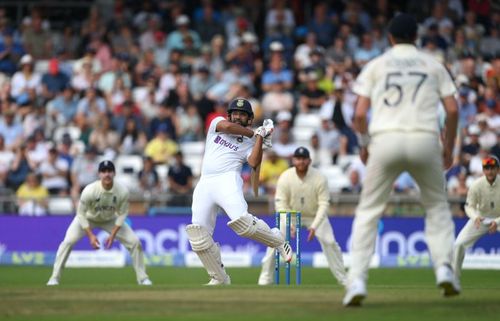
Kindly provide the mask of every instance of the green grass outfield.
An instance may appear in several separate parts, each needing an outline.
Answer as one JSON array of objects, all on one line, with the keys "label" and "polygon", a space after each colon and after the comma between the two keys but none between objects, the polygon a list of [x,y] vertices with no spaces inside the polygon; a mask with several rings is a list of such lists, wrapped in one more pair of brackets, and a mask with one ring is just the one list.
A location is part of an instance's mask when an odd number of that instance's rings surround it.
[{"label": "green grass outfield", "polygon": [[52,270],[45,267],[14,267],[0,266],[0,320],[210,320],[257,320],[364,320],[404,321],[419,320],[496,320],[500,314],[500,271],[480,270],[464,270],[462,280],[463,292],[459,297],[444,299],[434,284],[434,277],[431,269],[375,269],[370,271],[369,295],[362,308],[344,308],[341,303],[344,292],[327,269],[305,268],[303,272],[304,285],[259,287],[255,284],[259,271],[255,268],[228,268],[234,285],[223,287],[205,287],[199,285],[207,281],[205,270],[192,268],[149,268],[148,271],[154,283],[154,287],[140,287],[136,285],[132,268],[114,269],[67,269],[63,276],[62,285],[55,287],[44,286]]}]

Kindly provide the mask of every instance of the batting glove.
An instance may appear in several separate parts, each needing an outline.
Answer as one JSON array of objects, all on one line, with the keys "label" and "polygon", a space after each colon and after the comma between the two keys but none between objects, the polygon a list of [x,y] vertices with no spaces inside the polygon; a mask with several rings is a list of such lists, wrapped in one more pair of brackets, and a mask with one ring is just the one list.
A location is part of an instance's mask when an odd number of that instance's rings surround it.
[{"label": "batting glove", "polygon": [[271,149],[272,147],[272,139],[270,134],[269,136],[268,136],[264,138],[263,139],[263,147],[262,145],[263,150]]},{"label": "batting glove", "polygon": [[266,128],[263,126],[259,126],[254,132],[255,135],[259,135],[264,138],[265,138],[271,134],[274,128]]}]

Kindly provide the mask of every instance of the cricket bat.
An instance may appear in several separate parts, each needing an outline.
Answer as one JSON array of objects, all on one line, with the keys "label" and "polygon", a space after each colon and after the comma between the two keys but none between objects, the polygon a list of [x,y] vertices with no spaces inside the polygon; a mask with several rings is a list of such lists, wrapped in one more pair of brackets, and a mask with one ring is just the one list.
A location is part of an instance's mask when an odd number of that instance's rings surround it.
[{"label": "cricket bat", "polygon": [[255,198],[256,197],[258,196],[259,184],[260,168],[262,167],[259,165],[254,169],[252,169],[251,174],[251,183]]}]

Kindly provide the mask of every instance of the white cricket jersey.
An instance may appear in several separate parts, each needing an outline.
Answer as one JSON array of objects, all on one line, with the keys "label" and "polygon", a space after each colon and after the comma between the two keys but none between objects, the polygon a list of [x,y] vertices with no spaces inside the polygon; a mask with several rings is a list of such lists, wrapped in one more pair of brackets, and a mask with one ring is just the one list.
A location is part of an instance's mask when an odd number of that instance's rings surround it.
[{"label": "white cricket jersey", "polygon": [[115,219],[115,225],[121,226],[125,220],[128,214],[129,198],[129,193],[126,187],[120,185],[115,182],[110,190],[105,190],[102,186],[102,182],[99,180],[88,185],[83,189],[77,211],[77,217],[82,228],[85,229],[90,226],[88,220],[99,222],[109,221]]},{"label": "white cricket jersey", "polygon": [[441,99],[455,94],[456,88],[450,75],[443,65],[428,54],[418,51],[415,46],[407,44],[400,44],[394,46],[384,54],[372,60],[365,66],[354,84],[353,91],[358,95],[371,99],[372,114],[369,126],[370,135],[388,131],[401,131],[405,132],[418,131],[439,133],[439,126],[438,107]]},{"label": "white cricket jersey", "polygon": [[203,161],[201,175],[215,175],[230,172],[241,172],[242,165],[245,163],[252,150],[255,143],[255,136],[251,138],[239,135],[235,135],[218,132],[216,132],[216,127],[219,122],[226,119],[222,117],[216,117],[211,123],[207,133],[204,156]]},{"label": "white cricket jersey", "polygon": [[476,217],[480,216],[493,219],[500,225],[500,176],[496,177],[495,181],[492,185],[487,181],[486,176],[482,176],[475,181],[474,182],[469,189],[465,206],[465,212],[473,221]]}]

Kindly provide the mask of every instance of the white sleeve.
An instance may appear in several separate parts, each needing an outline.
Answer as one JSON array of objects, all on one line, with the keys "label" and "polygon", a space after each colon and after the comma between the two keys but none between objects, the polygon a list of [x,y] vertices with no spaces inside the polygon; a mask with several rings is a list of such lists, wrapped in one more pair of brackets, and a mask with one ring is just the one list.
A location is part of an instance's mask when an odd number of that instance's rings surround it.
[{"label": "white sleeve", "polygon": [[129,209],[129,194],[128,190],[126,190],[122,193],[124,193],[121,198],[121,203],[118,209],[118,216],[116,220],[115,221],[115,225],[118,226],[122,226],[124,222],[128,215]]},{"label": "white sleeve", "polygon": [[77,209],[77,213],[76,215],[79,223],[82,228],[83,229],[87,229],[89,226],[89,222],[85,215],[89,208],[90,193],[90,189],[87,185],[82,192]]},{"label": "white sleeve", "polygon": [[373,74],[372,69],[373,71],[373,63],[368,63],[362,70],[355,81],[353,87],[353,92],[359,96],[370,98],[372,90],[374,86]]},{"label": "white sleeve", "polygon": [[219,122],[223,120],[225,120],[225,118],[221,116],[217,116],[219,117],[214,118],[210,124],[208,131],[208,133],[215,133],[216,131],[216,127]]},{"label": "white sleeve", "polygon": [[440,65],[439,72],[439,92],[440,98],[443,98],[454,95],[457,92],[456,87],[453,81],[451,76],[448,71],[444,66]]}]

